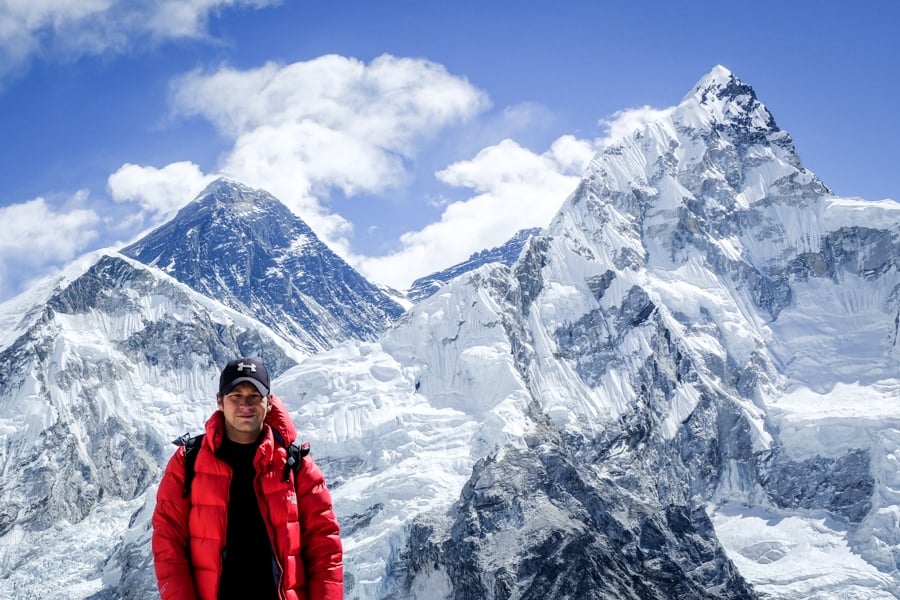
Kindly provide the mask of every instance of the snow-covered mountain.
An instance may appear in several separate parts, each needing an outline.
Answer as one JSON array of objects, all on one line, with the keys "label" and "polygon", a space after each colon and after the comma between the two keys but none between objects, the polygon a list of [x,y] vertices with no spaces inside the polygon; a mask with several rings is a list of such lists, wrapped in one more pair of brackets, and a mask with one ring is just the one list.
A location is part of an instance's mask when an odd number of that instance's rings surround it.
[{"label": "snow-covered mountain", "polygon": [[212,183],[171,220],[139,241],[123,249],[121,253],[160,269],[196,290],[262,322],[283,336],[298,341],[307,351],[314,352],[329,348],[346,339],[375,339],[404,309],[351,267],[324,244],[305,223],[267,192],[250,188],[226,179],[218,179]]},{"label": "snow-covered mountain", "polygon": [[[104,570],[134,515],[151,493],[173,448],[170,443],[177,431],[201,431],[206,418],[215,408],[215,392],[220,366],[238,354],[260,355],[277,375],[306,356],[254,319],[229,309],[159,272],[114,252],[102,252],[84,268],[75,266],[60,278],[0,306],[0,465],[0,598],[87,598],[109,587],[103,580]],[[150,575],[149,555],[144,551],[132,561]],[[118,585],[117,567],[113,564],[113,583]]]},{"label": "snow-covered mountain", "polygon": [[[150,598],[155,594],[148,541],[156,477],[172,450],[168,440],[199,425],[212,408],[213,379],[227,355],[262,351],[279,375],[273,383],[328,478],[344,533],[347,599],[752,598],[899,598],[900,594],[900,367],[896,342],[900,323],[900,203],[835,197],[800,161],[791,142],[750,87],[718,66],[660,118],[596,156],[550,226],[528,240],[516,263],[493,262],[456,278],[406,312],[378,338],[349,341],[307,358],[291,349],[290,330],[259,324],[245,309],[231,310],[150,267],[111,252],[48,288],[0,306],[0,414],[3,466],[0,494],[0,595],[21,598]],[[226,298],[238,279],[209,280],[212,297]]]},{"label": "snow-covered mountain", "polygon": [[435,273],[416,279],[406,292],[406,297],[414,303],[419,302],[438,291],[446,283],[451,280],[492,262],[498,262],[510,267],[518,258],[530,237],[539,233],[541,228],[521,229],[502,245],[477,252],[462,262]]},{"label": "snow-covered mountain", "polygon": [[897,336],[900,319],[900,204],[835,197],[800,161],[789,138],[748,85],[718,66],[662,117],[597,156],[550,226],[533,238],[513,268],[492,264],[454,281],[407,312],[377,343],[352,344],[309,358],[277,380],[331,478],[347,544],[348,598],[900,598],[900,415]]}]

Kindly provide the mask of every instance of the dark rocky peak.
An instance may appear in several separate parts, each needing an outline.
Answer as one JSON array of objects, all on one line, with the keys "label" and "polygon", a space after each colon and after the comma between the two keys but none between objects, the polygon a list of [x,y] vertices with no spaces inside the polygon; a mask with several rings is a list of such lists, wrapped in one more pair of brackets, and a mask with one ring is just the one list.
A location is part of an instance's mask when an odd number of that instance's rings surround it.
[{"label": "dark rocky peak", "polygon": [[260,189],[254,189],[240,183],[224,178],[219,178],[211,183],[202,191],[191,205],[195,205],[197,210],[208,210],[235,217],[247,222],[253,222],[261,220],[273,211],[280,213],[289,213],[288,208],[267,191]]},{"label": "dark rocky peak", "polygon": [[325,349],[351,337],[366,339],[374,337],[402,312],[401,307],[328,248],[303,221],[272,195],[226,179],[217,179],[170,221],[121,251],[125,255],[162,270],[201,293],[257,319],[311,351]]},{"label": "dark rocky peak", "polygon": [[[681,107],[696,105],[702,111],[707,113],[714,129],[720,132],[735,130],[741,133],[743,138],[751,143],[778,140],[779,145],[786,146],[793,150],[793,145],[788,135],[780,130],[770,112],[758,98],[753,88],[745,83],[723,66],[717,65],[710,72],[703,76],[682,101]],[[690,123],[696,117],[691,115],[689,110],[681,110],[683,121]]]},{"label": "dark rocky peak", "polygon": [[723,101],[740,99],[744,98],[757,99],[753,88],[742,81],[723,65],[716,65],[712,70],[703,76],[685,97],[685,99],[697,95],[707,102],[714,98]]}]

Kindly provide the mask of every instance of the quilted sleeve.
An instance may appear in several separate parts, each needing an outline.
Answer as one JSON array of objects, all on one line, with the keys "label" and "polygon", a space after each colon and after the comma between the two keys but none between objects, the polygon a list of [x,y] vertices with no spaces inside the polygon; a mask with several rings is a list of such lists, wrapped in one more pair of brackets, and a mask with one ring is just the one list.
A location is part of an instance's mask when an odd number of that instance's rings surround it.
[{"label": "quilted sleeve", "polygon": [[152,538],[152,549],[158,585],[162,600],[196,600],[197,597],[191,571],[188,546],[189,542],[189,520],[190,506],[189,499],[183,498],[183,490],[185,471],[184,449],[180,446],[168,463],[158,489],[156,504],[152,520],[153,531]]},{"label": "quilted sleeve", "polygon": [[342,544],[340,537],[340,529],[333,509],[331,496],[326,486],[323,475],[310,456],[306,456],[296,479],[299,515],[302,540],[301,553],[305,568],[307,593],[310,600],[341,600],[343,596],[343,577]]}]

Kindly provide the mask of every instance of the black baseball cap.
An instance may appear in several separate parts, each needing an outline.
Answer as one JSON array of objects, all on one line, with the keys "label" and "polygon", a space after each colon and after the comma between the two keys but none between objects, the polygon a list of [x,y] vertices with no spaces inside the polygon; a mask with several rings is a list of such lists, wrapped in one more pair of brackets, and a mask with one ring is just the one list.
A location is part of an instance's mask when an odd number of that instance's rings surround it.
[{"label": "black baseball cap", "polygon": [[229,394],[237,384],[244,382],[252,383],[263,396],[269,395],[270,379],[266,367],[257,360],[245,357],[230,361],[222,371],[219,384],[219,394]]}]

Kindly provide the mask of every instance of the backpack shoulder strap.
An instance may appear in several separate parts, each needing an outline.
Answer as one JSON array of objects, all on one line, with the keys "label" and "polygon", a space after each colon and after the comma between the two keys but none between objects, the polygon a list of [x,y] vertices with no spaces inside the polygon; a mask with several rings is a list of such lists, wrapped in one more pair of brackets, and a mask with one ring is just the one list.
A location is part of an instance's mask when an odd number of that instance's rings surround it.
[{"label": "backpack shoulder strap", "polygon": [[295,477],[302,465],[302,459],[310,453],[310,445],[308,441],[301,444],[294,442],[287,449],[287,460],[285,466],[283,477],[283,481],[289,481],[290,472],[294,472]]},{"label": "backpack shoulder strap", "polygon": [[189,433],[186,433],[173,441],[173,444],[184,447],[185,467],[183,497],[188,499],[190,496],[192,482],[194,475],[196,459],[203,440],[204,434],[200,434],[192,437]]},{"label": "backpack shoulder strap", "polygon": [[310,446],[309,442],[304,442],[300,445],[295,441],[288,445],[282,434],[278,430],[273,428],[273,437],[278,444],[285,448],[287,454],[287,458],[283,474],[283,481],[289,481],[291,471],[296,475],[299,471],[302,465],[302,460],[310,451]]}]

